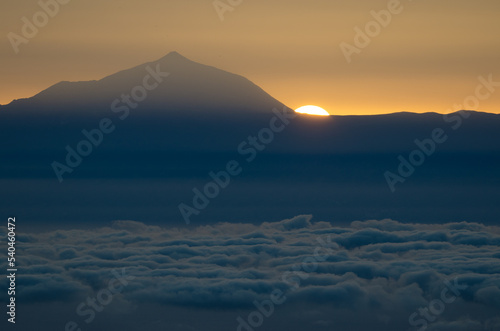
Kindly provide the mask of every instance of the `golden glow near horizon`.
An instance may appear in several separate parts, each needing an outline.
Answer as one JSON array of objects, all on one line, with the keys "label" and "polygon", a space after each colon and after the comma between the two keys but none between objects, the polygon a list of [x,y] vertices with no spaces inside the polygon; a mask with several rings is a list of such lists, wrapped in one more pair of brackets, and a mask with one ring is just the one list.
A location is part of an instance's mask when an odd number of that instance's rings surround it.
[{"label": "golden glow near horizon", "polygon": [[[500,82],[500,45],[498,41],[500,4],[498,0],[413,1],[399,0],[319,1],[277,0],[271,2],[245,1],[236,6],[224,1],[230,8],[216,10],[212,1],[158,0],[60,1],[60,7],[51,9],[51,15],[38,14],[43,10],[40,4],[54,1],[6,1],[0,13],[0,71],[0,104],[7,104],[14,99],[30,97],[58,82],[95,80],[125,69],[161,58],[171,51],[176,51],[191,60],[244,76],[259,86],[272,96],[293,109],[302,105],[304,99],[311,100],[327,109],[335,109],[335,115],[391,113],[403,111],[448,113],[458,109],[466,98],[474,94],[479,76],[487,77],[492,73],[494,82]],[[500,113],[500,94],[500,90],[481,101],[476,110]],[[12,45],[12,39],[17,45],[17,54]]]},{"label": "golden glow near horizon", "polygon": [[329,116],[330,114],[325,110],[323,108],[311,105],[306,105],[308,106],[303,106],[296,109],[295,111],[296,113],[312,115],[321,116]]}]

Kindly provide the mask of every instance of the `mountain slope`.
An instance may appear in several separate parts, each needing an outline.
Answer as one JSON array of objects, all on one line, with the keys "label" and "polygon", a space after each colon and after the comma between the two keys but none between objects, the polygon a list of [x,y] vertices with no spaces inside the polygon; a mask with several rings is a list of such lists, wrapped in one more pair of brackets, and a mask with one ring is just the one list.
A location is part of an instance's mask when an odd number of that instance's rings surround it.
[{"label": "mountain slope", "polygon": [[249,112],[270,113],[274,106],[281,109],[284,105],[272,97],[256,85],[244,77],[191,61],[176,52],[172,52],[157,61],[147,63],[116,73],[97,81],[73,82],[63,81],[52,86],[30,98],[17,100],[2,108],[2,111],[15,110],[36,111],[40,109],[69,111],[74,110],[83,110],[90,112],[98,109],[102,111],[110,108],[114,100],[119,99],[121,104],[126,104],[122,95],[131,95],[131,101],[140,104],[141,108],[154,109],[173,112],[179,111],[186,112]]}]

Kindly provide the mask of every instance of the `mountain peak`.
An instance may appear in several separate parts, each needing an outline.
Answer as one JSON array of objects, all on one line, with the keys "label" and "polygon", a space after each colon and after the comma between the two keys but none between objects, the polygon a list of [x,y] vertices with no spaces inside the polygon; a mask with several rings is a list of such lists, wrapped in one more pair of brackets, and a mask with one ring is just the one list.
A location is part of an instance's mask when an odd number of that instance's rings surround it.
[{"label": "mountain peak", "polygon": [[181,54],[176,51],[172,51],[170,52],[165,56],[172,56],[170,57],[174,56],[178,56],[183,57]]},{"label": "mountain peak", "polygon": [[191,61],[179,53],[175,51],[173,51],[169,53],[159,60],[179,61],[181,60],[184,61]]},{"label": "mountain peak", "polygon": [[120,71],[96,81],[70,82],[60,82],[44,90],[33,97],[12,103],[16,107],[26,109],[39,109],[43,106],[48,109],[66,111],[70,109],[83,109],[87,111],[108,111],[111,103],[118,100],[118,105],[127,106],[126,99],[141,89],[146,89],[143,85],[148,83],[147,96],[140,101],[142,109],[159,110],[175,113],[197,113],[201,112],[226,113],[240,112],[269,113],[274,108],[283,108],[283,104],[275,99],[256,85],[244,77],[193,61],[183,56],[176,51],[172,51],[158,60],[146,63]]}]

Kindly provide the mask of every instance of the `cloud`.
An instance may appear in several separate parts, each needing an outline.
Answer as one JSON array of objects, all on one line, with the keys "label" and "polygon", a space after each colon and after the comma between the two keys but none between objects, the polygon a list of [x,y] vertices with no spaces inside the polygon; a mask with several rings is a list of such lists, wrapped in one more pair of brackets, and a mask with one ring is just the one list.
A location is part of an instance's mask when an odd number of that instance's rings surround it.
[{"label": "cloud", "polygon": [[[334,309],[330,319],[318,315],[309,322],[319,327],[334,324],[349,315],[366,314],[366,319],[375,318],[377,323],[385,323],[388,331],[396,320],[404,327],[411,313],[440,297],[445,281],[458,277],[459,282],[468,286],[454,304],[456,312],[450,307],[429,330],[478,330],[488,325],[498,325],[498,320],[484,312],[500,308],[500,267],[499,260],[500,228],[473,223],[427,224],[404,224],[391,220],[354,222],[349,226],[339,227],[323,222],[314,222],[311,215],[302,215],[287,220],[263,223],[259,225],[222,223],[189,228],[163,228],[132,221],[116,221],[109,228],[63,230],[25,235],[23,244],[18,246],[19,266],[23,271],[18,277],[19,301],[58,303],[71,301],[75,303],[107,286],[113,270],[124,268],[135,277],[119,296],[128,309],[147,304],[205,309],[222,309],[227,312],[253,308],[255,300],[266,300],[274,289],[279,289],[285,293],[289,307],[303,304],[318,305],[325,310]],[[297,288],[283,279],[284,272],[302,270],[301,266],[329,237],[332,253],[323,261],[317,261],[317,268],[304,274]],[[461,320],[458,311],[467,311],[468,321]],[[298,310],[297,316],[312,317]]]}]

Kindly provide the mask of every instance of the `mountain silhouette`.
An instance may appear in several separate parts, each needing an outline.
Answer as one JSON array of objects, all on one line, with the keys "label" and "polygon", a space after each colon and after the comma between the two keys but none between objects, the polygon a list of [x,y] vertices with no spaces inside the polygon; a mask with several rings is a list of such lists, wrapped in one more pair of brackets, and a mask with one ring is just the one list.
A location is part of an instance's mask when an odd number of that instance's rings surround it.
[{"label": "mountain silhouette", "polygon": [[[279,117],[292,111],[245,78],[188,60],[177,53],[171,53],[161,59],[122,71],[97,81],[59,83],[30,98],[15,101],[0,108],[0,181],[7,189],[0,191],[0,213],[7,215],[17,209],[21,220],[37,222],[76,220],[85,222],[124,219],[182,222],[177,205],[191,200],[194,186],[201,189],[211,178],[208,173],[219,174],[232,159],[240,163],[242,173],[231,179],[231,185],[196,220],[200,222],[240,220],[283,219],[292,215],[311,213],[325,220],[347,221],[387,217],[410,222],[434,222],[463,220],[496,223],[500,212],[498,165],[500,161],[500,115],[482,112],[462,111],[445,115],[434,113],[417,114],[404,112],[384,115],[324,117],[297,115],[282,127]],[[158,86],[147,91],[147,96],[133,107],[122,102],[122,94],[138,93],[157,82]],[[412,173],[394,184],[396,192],[392,192],[385,175],[388,171],[395,175]],[[282,128],[274,133],[269,129],[272,123]]]},{"label": "mountain silhouette", "polygon": [[[60,82],[30,98],[16,100],[0,109],[0,152],[26,151],[53,152],[55,156],[67,145],[82,140],[81,131],[94,129],[103,118],[108,118],[119,128],[98,149],[102,152],[130,151],[193,152],[233,152],[243,139],[269,125],[270,118],[275,115],[272,109],[288,113],[294,112],[244,77],[191,61],[174,51],[156,61],[149,62],[111,75],[97,81],[75,82]],[[402,153],[415,149],[415,139],[427,139],[436,128],[442,128],[451,138],[438,147],[441,151],[462,153],[491,152],[500,152],[500,115],[487,113],[464,111],[446,115],[431,113],[418,114],[405,112],[384,115],[319,117],[299,115],[276,140],[266,149],[266,153],[319,154]],[[127,95],[132,105],[123,100]]]},{"label": "mountain silhouette", "polygon": [[[88,113],[106,110],[110,108],[113,101],[117,99],[122,100],[122,95],[131,95],[134,103],[134,89],[139,100],[140,108],[150,110],[154,109],[166,112],[214,112],[221,113],[244,112],[270,113],[273,108],[283,108],[283,104],[272,97],[259,87],[244,77],[192,61],[175,52],[171,52],[159,60],[143,64],[111,75],[99,80],[78,82],[60,82],[46,89],[30,98],[16,100],[1,108],[2,111],[16,110],[23,111],[36,111],[43,110],[52,112],[57,110],[68,111],[82,110]],[[150,88],[142,88],[146,83]],[[145,81],[146,75],[150,77]]]}]

